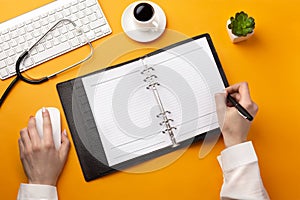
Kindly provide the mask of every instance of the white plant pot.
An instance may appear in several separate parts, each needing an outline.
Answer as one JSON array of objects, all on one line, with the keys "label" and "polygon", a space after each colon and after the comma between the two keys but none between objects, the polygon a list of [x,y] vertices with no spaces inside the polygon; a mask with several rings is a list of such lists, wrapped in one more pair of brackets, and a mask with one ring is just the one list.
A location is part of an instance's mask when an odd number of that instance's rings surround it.
[{"label": "white plant pot", "polygon": [[247,36],[237,36],[232,33],[231,29],[228,28],[228,26],[230,23],[231,22],[230,19],[227,21],[227,25],[226,27],[230,38],[233,43],[236,43],[247,40],[249,38],[254,34],[254,29],[252,33],[247,34]]}]

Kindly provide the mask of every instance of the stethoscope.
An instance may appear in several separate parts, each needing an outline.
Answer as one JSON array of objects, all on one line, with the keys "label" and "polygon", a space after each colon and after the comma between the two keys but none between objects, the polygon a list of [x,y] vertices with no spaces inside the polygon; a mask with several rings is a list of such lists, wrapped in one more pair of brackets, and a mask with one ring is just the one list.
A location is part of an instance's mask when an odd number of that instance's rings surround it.
[{"label": "stethoscope", "polygon": [[[54,25],[38,40],[27,50],[20,55],[16,62],[16,76],[14,80],[12,81],[3,94],[0,100],[0,108],[1,106],[11,90],[19,80],[23,81],[30,84],[40,84],[45,82],[52,78],[53,78],[57,75],[66,71],[87,61],[88,60],[92,57],[94,53],[94,49],[91,43],[80,28],[72,21],[68,19],[62,19],[59,21]],[[21,71],[20,70],[20,66],[25,59],[29,56],[29,52],[37,45],[38,45],[41,40],[43,39],[61,23],[63,23],[64,22],[68,22],[72,24],[75,28],[78,33],[82,33],[85,37],[86,42],[89,46],[90,48],[90,52],[88,56],[78,62],[75,63],[67,67],[48,76],[43,77],[38,79],[28,78],[22,75]]]}]

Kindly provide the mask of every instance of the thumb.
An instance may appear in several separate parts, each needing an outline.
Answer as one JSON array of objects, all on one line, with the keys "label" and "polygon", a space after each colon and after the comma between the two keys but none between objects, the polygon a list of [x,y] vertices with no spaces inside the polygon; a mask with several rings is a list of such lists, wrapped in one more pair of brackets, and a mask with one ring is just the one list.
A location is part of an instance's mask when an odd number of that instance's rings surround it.
[{"label": "thumb", "polygon": [[66,130],[64,130],[61,134],[61,146],[59,150],[59,152],[61,159],[63,159],[65,161],[68,155],[69,150],[70,146],[70,142],[67,136]]},{"label": "thumb", "polygon": [[223,124],[225,119],[226,109],[227,111],[226,99],[227,93],[223,92],[225,93],[216,93],[215,96],[216,109],[219,123],[220,128],[222,129]]}]

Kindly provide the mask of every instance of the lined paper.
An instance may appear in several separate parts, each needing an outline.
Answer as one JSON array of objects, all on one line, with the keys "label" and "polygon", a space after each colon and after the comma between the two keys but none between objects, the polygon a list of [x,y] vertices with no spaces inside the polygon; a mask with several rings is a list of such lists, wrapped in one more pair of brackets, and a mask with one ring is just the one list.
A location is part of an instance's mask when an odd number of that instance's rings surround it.
[{"label": "lined paper", "polygon": [[163,134],[164,126],[159,124],[162,119],[156,116],[160,111],[152,92],[146,89],[148,83],[144,81],[145,76],[140,73],[145,69],[144,62],[155,70],[151,72],[157,76],[157,81],[161,84],[157,88],[165,110],[172,112],[168,116],[172,125],[177,128],[174,132],[177,142],[182,141],[218,127],[214,99],[214,94],[223,90],[224,86],[216,65],[205,37],[194,41],[183,44],[169,50],[144,58],[144,60],[138,60],[116,68],[82,78],[83,83],[104,149],[109,166],[112,166],[130,159],[147,154],[156,150],[172,145],[168,134]]}]

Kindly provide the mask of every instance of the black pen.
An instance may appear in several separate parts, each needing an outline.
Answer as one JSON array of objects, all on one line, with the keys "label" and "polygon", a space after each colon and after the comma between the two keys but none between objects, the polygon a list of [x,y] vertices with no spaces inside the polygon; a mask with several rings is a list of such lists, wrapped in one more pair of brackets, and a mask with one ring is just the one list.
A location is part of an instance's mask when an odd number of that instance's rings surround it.
[{"label": "black pen", "polygon": [[233,104],[233,105],[244,118],[250,121],[254,120],[253,119],[252,115],[242,106],[229,94],[227,96],[228,101],[232,104]]}]

